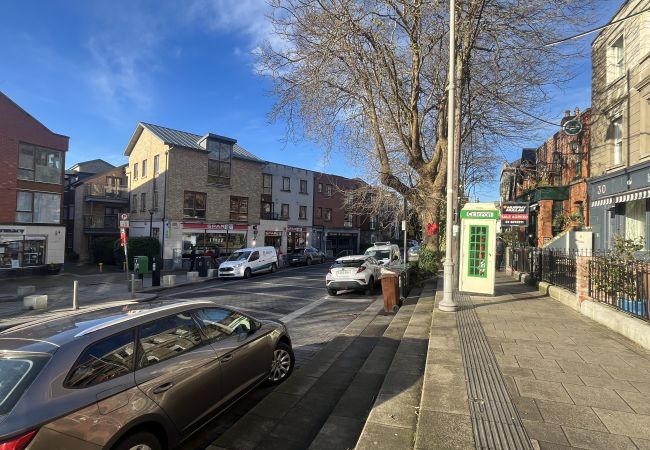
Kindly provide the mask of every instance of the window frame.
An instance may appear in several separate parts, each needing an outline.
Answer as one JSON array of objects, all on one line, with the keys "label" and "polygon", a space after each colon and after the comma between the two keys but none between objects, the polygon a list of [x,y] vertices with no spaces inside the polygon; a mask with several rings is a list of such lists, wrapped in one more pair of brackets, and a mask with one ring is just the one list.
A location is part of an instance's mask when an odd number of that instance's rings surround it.
[{"label": "window frame", "polygon": [[282,186],[281,191],[286,192],[290,192],[291,190],[291,178],[289,177],[282,176]]},{"label": "window frame", "polygon": [[624,33],[620,33],[607,47],[607,63],[608,61],[607,79],[608,83],[612,83],[623,77],[625,74],[625,42]]},{"label": "window frame", "polygon": [[133,193],[132,195],[130,209],[132,213],[138,212],[138,195],[137,193]]},{"label": "window frame", "polygon": [[[308,183],[306,179],[300,179],[300,189],[299,193],[302,194],[308,194]],[[304,186],[304,191],[303,189]]]},{"label": "window frame", "polygon": [[318,186],[317,190],[319,194],[323,192],[323,183],[319,182],[318,185]]},{"label": "window frame", "polygon": [[612,162],[614,166],[617,166],[623,164],[623,116],[619,115],[612,120],[611,123],[613,131],[612,136],[612,141],[613,145],[612,152]]},{"label": "window frame", "polygon": [[139,165],[136,161],[133,165],[132,176],[133,180],[137,180],[139,176],[139,171],[138,173],[139,167]]},{"label": "window frame", "polygon": [[324,220],[330,222],[332,221],[332,208],[325,208],[324,211]]},{"label": "window frame", "polygon": [[[208,163],[207,184],[218,186],[229,186],[232,178],[232,162],[233,146],[219,142],[217,144],[218,148],[211,150],[210,154],[208,157]],[[222,167],[227,166],[227,176],[222,176]],[[210,156],[215,154],[216,158],[210,157]],[[223,157],[227,152],[227,158]]]},{"label": "window frame", "polygon": [[142,168],[141,178],[147,178],[148,165],[148,161],[147,159],[143,159],[142,164]]},{"label": "window frame", "polygon": [[323,209],[322,207],[318,207],[317,210],[317,218],[322,218],[323,216]]},{"label": "window frame", "polygon": [[[56,185],[62,185],[64,173],[63,166],[63,151],[24,142],[20,142],[19,146],[17,170],[17,180]],[[43,152],[56,154],[60,167],[58,168],[59,174],[57,181],[50,181],[38,179],[38,172],[37,167],[50,167],[47,165],[43,166],[38,164],[39,156]],[[23,154],[25,150],[29,150],[31,153],[31,168],[21,164],[21,154]],[[31,173],[31,177],[29,178],[21,177],[21,171],[27,171]]]},{"label": "window frame", "polygon": [[327,184],[325,187],[325,193],[326,197],[332,197],[332,193],[333,191],[332,186],[331,184]]},{"label": "window frame", "polygon": [[147,208],[146,207],[146,192],[141,192],[140,195],[140,203],[141,201],[140,208],[140,212],[145,212]]},{"label": "window frame", "polygon": [[[185,218],[202,219],[206,219],[207,207],[207,193],[203,192],[195,191],[189,191],[185,190],[183,197],[183,217]],[[185,199],[188,194],[193,194],[193,207],[194,215],[187,215],[185,210],[190,209],[185,207]],[[196,209],[196,202],[197,194],[203,196],[204,200],[204,209]],[[202,211],[204,215],[197,215],[196,212],[198,211]]]},{"label": "window frame", "polygon": [[[229,212],[230,221],[237,222],[248,222],[249,212],[249,197],[237,196],[230,195],[230,200],[230,214]],[[233,210],[233,202],[238,206],[237,210]],[[245,212],[242,212],[242,204],[245,203]]]},{"label": "window frame", "polygon": [[[298,219],[301,220],[307,220],[307,206],[305,205],[299,205],[299,215]],[[303,213],[304,211],[304,215]]]},{"label": "window frame", "polygon": [[[282,205],[281,203],[280,218],[285,219],[289,219],[290,217],[290,205],[288,204],[283,203]],[[286,207],[286,211],[287,211],[286,215],[284,215],[285,205]]]},{"label": "window frame", "polygon": [[153,166],[154,176],[159,175],[160,173],[160,155],[154,155],[153,162]]},{"label": "window frame", "polygon": [[[62,195],[58,193],[54,192],[23,190],[16,190],[16,208],[15,213],[16,223],[35,224],[61,224],[62,220],[65,220],[64,211],[61,206]],[[41,211],[36,209],[37,195],[49,195],[58,197],[58,220],[45,222],[41,221],[36,221],[36,215]],[[18,198],[20,194],[27,194],[31,195],[31,211],[25,210],[19,210],[19,203]],[[18,213],[31,213],[31,220],[29,221],[18,220]]]},{"label": "window frame", "polygon": [[[262,194],[272,194],[273,179],[273,175],[268,173],[263,173],[262,176]],[[266,181],[268,180],[269,182],[267,187]]]}]

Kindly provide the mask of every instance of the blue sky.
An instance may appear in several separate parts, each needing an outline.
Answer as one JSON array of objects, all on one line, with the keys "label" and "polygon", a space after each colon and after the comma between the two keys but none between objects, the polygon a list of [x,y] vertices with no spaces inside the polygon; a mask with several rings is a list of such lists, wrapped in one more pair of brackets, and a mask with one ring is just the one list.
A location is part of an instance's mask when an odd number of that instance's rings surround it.
[{"label": "blue sky", "polygon": [[[127,162],[122,153],[138,121],[144,121],[200,134],[211,132],[235,138],[245,148],[262,158],[281,163],[348,176],[357,175],[341,154],[335,153],[324,159],[322,149],[310,142],[284,143],[284,123],[270,124],[266,116],[274,103],[269,94],[270,82],[255,75],[251,51],[271,33],[265,17],[266,2],[262,0],[142,0],[127,2],[100,0],[85,2],[73,0],[47,1],[2,1],[3,25],[0,30],[0,90],[55,132],[71,136],[66,166],[88,159],[101,158],[115,164]],[[548,110],[548,120],[559,122],[564,110],[590,106],[591,63],[586,57],[579,65],[576,78],[565,91],[558,91]],[[495,183],[476,191],[481,200],[495,200],[499,194]],[[601,23],[607,22],[622,1],[604,1]],[[509,160],[517,157],[517,149],[503,152]],[[538,139],[525,146],[536,147],[543,141]],[[588,45],[593,35],[584,40]]]}]

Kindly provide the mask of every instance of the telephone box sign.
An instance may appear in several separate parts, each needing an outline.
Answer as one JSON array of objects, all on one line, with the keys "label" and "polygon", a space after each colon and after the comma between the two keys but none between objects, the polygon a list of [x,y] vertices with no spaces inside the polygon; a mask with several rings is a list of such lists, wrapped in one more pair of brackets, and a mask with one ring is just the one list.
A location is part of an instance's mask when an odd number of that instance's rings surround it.
[{"label": "telephone box sign", "polygon": [[495,220],[499,219],[499,211],[495,210],[461,210],[461,219],[490,219]]},{"label": "telephone box sign", "polygon": [[504,202],[502,205],[501,218],[501,226],[527,226],[529,219],[529,203]]}]

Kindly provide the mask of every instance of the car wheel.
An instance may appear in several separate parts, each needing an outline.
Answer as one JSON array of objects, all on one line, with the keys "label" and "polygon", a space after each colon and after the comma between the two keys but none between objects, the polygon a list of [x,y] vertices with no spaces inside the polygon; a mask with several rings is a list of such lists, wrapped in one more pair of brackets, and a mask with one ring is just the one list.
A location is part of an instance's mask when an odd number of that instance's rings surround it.
[{"label": "car wheel", "polygon": [[311,258],[307,258],[306,263],[309,267],[312,263],[312,259]]},{"label": "car wheel", "polygon": [[273,263],[271,267],[271,273],[275,273],[277,270],[277,264]]},{"label": "car wheel", "polygon": [[249,278],[251,277],[251,270],[250,268],[246,268],[244,272],[244,278],[248,279]]},{"label": "car wheel", "polygon": [[279,384],[286,380],[291,374],[293,370],[295,361],[293,351],[290,345],[283,342],[279,342],[274,350],[272,363],[271,367],[271,371],[267,380],[267,384],[275,385]]},{"label": "car wheel", "polygon": [[333,289],[327,289],[328,294],[331,296],[335,296],[337,293],[337,291]]},{"label": "car wheel", "polygon": [[127,436],[116,445],[112,450],[163,450],[158,440],[153,434],[146,432],[137,432]]},{"label": "car wheel", "polygon": [[368,295],[373,295],[374,293],[375,284],[374,279],[373,277],[370,277],[367,288],[366,287],[365,294]]}]

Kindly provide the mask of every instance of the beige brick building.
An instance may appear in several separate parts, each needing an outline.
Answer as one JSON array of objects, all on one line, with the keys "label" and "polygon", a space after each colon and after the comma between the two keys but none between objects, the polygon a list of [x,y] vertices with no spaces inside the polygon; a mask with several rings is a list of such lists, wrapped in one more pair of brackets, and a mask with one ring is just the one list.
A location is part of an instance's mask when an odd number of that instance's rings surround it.
[{"label": "beige brick building", "polygon": [[610,248],[612,236],[623,235],[630,238],[643,237],[647,243],[650,237],[647,226],[650,196],[650,12],[640,12],[650,8],[650,0],[629,0],[624,3],[612,20],[616,23],[603,30],[592,43],[592,106],[593,122],[591,140],[591,156],[589,192],[591,223],[594,233],[594,249]]},{"label": "beige brick building", "polygon": [[260,222],[260,202],[262,191],[261,173],[264,162],[238,145],[234,139],[212,134],[202,136],[145,123],[139,123],[124,152],[129,159],[127,170],[130,194],[130,236],[154,236],[160,239],[166,266],[179,265],[183,255],[188,256],[192,246],[196,246],[198,254],[210,249],[219,254],[230,253],[233,249],[252,245],[253,234]]}]

